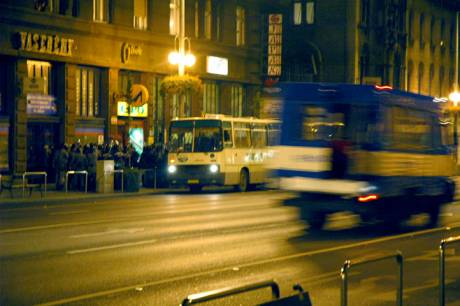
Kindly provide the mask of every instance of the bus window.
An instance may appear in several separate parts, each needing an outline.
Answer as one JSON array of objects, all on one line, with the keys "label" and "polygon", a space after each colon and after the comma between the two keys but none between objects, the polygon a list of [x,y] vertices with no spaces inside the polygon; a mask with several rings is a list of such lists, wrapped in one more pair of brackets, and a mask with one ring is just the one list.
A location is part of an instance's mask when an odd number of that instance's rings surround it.
[{"label": "bus window", "polygon": [[250,132],[250,128],[249,124],[243,123],[234,123],[235,137],[235,144],[237,148],[249,148],[251,145]]},{"label": "bus window", "polygon": [[194,152],[214,152],[222,150],[222,142],[221,121],[217,120],[196,120],[195,123],[195,133],[194,148]]},{"label": "bus window", "polygon": [[268,146],[272,146],[279,145],[280,139],[280,124],[278,123],[272,123],[274,124],[269,124],[267,125],[268,141]]},{"label": "bus window", "polygon": [[256,148],[262,148],[267,146],[267,132],[265,127],[266,126],[257,124],[252,127],[252,135],[251,133],[252,146]]},{"label": "bus window", "polygon": [[390,107],[387,112],[386,132],[389,146],[393,149],[414,150],[425,150],[433,147],[432,118],[428,112],[405,108],[397,106]]},{"label": "bus window", "polygon": [[302,139],[310,141],[323,140],[334,140],[343,139],[345,135],[345,113],[339,110],[340,107],[337,107],[337,111],[333,111],[329,112],[326,108],[313,105],[305,105],[303,109],[302,130]]},{"label": "bus window", "polygon": [[223,124],[223,138],[224,146],[225,148],[229,148],[233,147],[232,132],[231,122],[225,121],[221,124]]},{"label": "bus window", "polygon": [[170,138],[169,145],[170,146],[169,150],[172,152],[192,152],[193,128],[193,121],[173,121],[171,124]]}]

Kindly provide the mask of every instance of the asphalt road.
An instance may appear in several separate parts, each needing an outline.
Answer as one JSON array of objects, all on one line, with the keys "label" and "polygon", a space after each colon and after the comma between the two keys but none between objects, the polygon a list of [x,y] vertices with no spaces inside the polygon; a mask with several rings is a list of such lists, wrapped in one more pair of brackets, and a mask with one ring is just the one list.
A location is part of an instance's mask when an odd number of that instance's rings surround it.
[{"label": "asphalt road", "polygon": [[[332,215],[325,231],[310,233],[304,223],[299,220],[297,209],[280,204],[289,194],[272,191],[241,193],[209,191],[198,195],[182,193],[99,200],[95,202],[74,203],[11,209],[0,208],[0,305],[62,305],[178,305],[189,294],[272,279],[280,284],[282,296],[292,294],[292,284],[299,283],[309,292],[314,305],[340,305],[340,270],[345,260],[387,254],[400,250],[404,257],[404,305],[438,305],[438,248],[440,240],[452,236],[460,236],[460,202],[444,207],[440,228],[430,229],[424,227],[425,215],[417,216],[399,230],[389,231],[377,225],[360,226],[355,216],[344,214]],[[398,270],[396,261],[392,259],[350,268],[349,305],[395,305]],[[446,305],[460,305],[460,243],[448,246],[446,266]],[[268,288],[203,305],[252,305],[269,300],[271,296]]]}]

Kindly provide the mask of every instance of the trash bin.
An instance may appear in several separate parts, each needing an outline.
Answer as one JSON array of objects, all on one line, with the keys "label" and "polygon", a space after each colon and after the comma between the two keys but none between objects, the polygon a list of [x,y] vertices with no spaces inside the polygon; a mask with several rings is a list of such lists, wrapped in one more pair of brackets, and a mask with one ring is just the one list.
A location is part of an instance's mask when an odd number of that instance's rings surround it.
[{"label": "trash bin", "polygon": [[98,160],[96,166],[96,191],[99,193],[110,193],[114,192],[114,172],[113,174],[114,166],[114,160]]}]

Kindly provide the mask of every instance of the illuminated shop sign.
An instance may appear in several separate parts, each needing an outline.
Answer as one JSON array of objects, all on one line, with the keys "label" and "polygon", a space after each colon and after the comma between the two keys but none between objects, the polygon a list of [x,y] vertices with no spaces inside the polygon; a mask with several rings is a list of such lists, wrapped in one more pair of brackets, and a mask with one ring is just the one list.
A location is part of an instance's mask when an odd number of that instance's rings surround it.
[{"label": "illuminated shop sign", "polygon": [[267,17],[269,18],[268,41],[268,50],[267,54],[268,58],[267,74],[270,76],[281,76],[282,45],[282,14],[271,14]]},{"label": "illuminated shop sign", "polygon": [[134,117],[147,117],[148,113],[148,104],[145,104],[141,106],[132,106],[131,105],[129,115],[128,112],[128,103],[123,101],[119,101],[117,105],[117,115],[120,116],[124,116],[129,117],[127,116]]},{"label": "illuminated shop sign", "polygon": [[228,75],[228,59],[226,58],[217,57],[213,56],[207,56],[207,73],[222,75]]},{"label": "illuminated shop sign", "polygon": [[26,51],[42,53],[55,55],[66,56],[72,56],[72,51],[74,47],[74,40],[72,39],[62,37],[58,35],[51,35],[40,33],[22,32],[18,32],[19,40],[19,50]]},{"label": "illuminated shop sign", "polygon": [[122,63],[128,63],[132,55],[133,56],[141,56],[143,52],[142,48],[140,46],[132,44],[127,43],[123,43],[122,45],[122,49],[121,54]]}]

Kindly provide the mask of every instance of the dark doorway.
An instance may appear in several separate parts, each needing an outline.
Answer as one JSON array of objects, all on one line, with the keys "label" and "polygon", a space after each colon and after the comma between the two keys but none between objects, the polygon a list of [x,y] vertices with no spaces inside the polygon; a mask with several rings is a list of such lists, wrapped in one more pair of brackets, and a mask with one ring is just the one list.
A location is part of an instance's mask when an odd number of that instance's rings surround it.
[{"label": "dark doorway", "polygon": [[[54,149],[58,147],[59,137],[59,125],[55,123],[28,123],[27,140],[28,149],[27,152],[27,171],[46,171],[50,180],[54,177],[52,170],[52,162]],[[45,144],[49,149],[48,153],[45,150]]]}]

